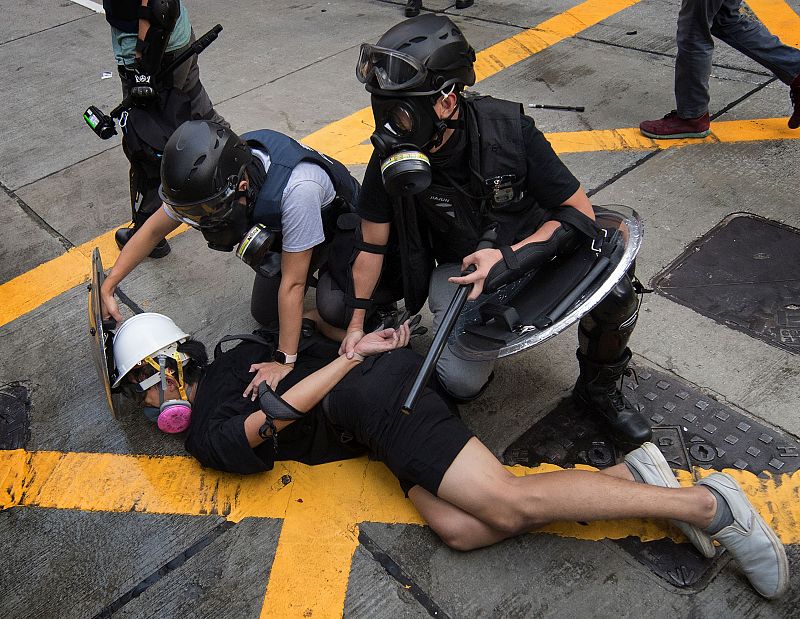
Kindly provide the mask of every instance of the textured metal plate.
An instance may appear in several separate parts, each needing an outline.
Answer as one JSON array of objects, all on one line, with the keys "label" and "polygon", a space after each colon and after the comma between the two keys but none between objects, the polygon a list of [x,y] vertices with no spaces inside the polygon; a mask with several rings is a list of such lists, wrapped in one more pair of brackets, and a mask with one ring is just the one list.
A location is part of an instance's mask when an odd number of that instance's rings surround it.
[{"label": "textured metal plate", "polygon": [[[761,475],[793,472],[800,469],[800,443],[791,436],[744,415],[706,395],[689,383],[647,367],[635,367],[638,381],[626,377],[623,388],[627,396],[637,404],[653,426],[653,442],[658,446],[673,469],[691,470],[695,466],[714,469],[735,468]],[[603,468],[620,461],[624,455],[616,447],[599,419],[575,407],[571,398],[567,398],[505,450],[504,463],[534,466],[544,461],[566,467],[581,463]],[[645,542],[632,538],[615,542],[649,569],[673,586],[694,591],[703,588],[721,566],[722,554],[711,560],[703,558],[690,544],[675,544],[669,541]]]},{"label": "textured metal plate", "polygon": [[800,278],[797,273],[800,262],[800,231],[772,221],[747,214],[730,215],[707,234],[692,244],[662,273],[653,280],[653,288],[661,294],[723,324],[795,353],[800,353]]}]

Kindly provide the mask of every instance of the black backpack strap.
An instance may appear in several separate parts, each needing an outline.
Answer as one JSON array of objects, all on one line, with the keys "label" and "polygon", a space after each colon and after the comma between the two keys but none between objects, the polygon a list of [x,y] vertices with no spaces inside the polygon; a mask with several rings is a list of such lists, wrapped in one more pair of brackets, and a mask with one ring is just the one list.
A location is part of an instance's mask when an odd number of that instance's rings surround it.
[{"label": "black backpack strap", "polygon": [[216,360],[218,356],[222,351],[222,344],[231,341],[247,341],[257,343],[270,348],[274,348],[275,344],[260,336],[255,334],[239,334],[235,335],[227,335],[220,340],[215,347],[214,352],[214,359]]}]

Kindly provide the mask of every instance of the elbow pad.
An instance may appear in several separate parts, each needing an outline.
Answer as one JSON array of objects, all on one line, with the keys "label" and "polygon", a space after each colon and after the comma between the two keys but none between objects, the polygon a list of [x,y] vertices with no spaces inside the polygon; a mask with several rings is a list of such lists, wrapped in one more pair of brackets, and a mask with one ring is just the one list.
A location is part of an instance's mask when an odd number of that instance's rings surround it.
[{"label": "elbow pad", "polygon": [[502,260],[496,263],[490,270],[484,282],[483,293],[492,293],[502,286],[516,280],[561,255],[567,255],[574,252],[580,244],[580,238],[574,228],[568,224],[561,223],[561,227],[554,232],[546,241],[528,243],[515,252],[508,246],[499,248],[503,256]]},{"label": "elbow pad", "polygon": [[144,40],[137,40],[137,49],[141,54],[141,71],[154,76],[160,71],[162,59],[172,32],[180,14],[180,0],[149,0],[146,6],[140,7],[139,18],[149,21],[149,27]]},{"label": "elbow pad", "polygon": [[304,417],[303,413],[299,412],[274,392],[265,381],[258,386],[259,402],[261,409],[270,420],[296,420]]}]

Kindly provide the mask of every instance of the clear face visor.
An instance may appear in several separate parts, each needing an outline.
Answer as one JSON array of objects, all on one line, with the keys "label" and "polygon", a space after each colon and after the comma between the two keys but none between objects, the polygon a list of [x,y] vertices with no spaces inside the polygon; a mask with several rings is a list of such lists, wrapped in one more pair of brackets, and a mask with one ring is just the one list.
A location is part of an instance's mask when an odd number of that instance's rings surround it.
[{"label": "clear face visor", "polygon": [[357,78],[361,83],[366,84],[374,77],[381,89],[389,91],[400,90],[406,90],[423,83],[427,74],[427,70],[420,61],[412,56],[395,50],[379,47],[365,43],[361,45],[356,71]]}]

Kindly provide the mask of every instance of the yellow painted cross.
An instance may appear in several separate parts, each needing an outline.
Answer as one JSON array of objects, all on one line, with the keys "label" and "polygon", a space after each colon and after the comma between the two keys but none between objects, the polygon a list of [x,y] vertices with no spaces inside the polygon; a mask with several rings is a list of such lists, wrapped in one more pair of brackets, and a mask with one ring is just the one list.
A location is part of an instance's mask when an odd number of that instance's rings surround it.
[{"label": "yellow painted cross", "polygon": [[[246,477],[221,474],[202,468],[190,458],[13,450],[0,452],[0,509],[44,508],[193,515],[219,514],[234,522],[246,517],[281,518],[283,524],[262,608],[261,616],[292,616],[338,617],[342,614],[353,553],[358,544],[358,522],[423,524],[419,514],[403,496],[396,481],[383,465],[362,459],[311,467],[291,462],[279,463],[271,473]],[[118,254],[111,231],[0,285],[0,327],[89,279],[92,247],[100,245],[105,264],[111,264]],[[650,150],[695,144],[800,138],[800,132],[786,130],[784,118],[712,123],[713,134],[704,140],[654,141],[643,137],[636,128],[556,133],[547,136],[558,153],[633,149]],[[475,68],[479,79],[486,78],[633,5],[640,0],[588,0],[566,12],[480,52]],[[761,479],[742,471],[731,471],[785,544],[800,542],[800,472]],[[372,149],[365,142],[373,129],[370,108],[365,108],[306,137],[304,142],[348,164],[366,164]],[[557,523],[541,530],[553,534],[591,540],[637,536],[646,541],[668,537],[681,538],[678,532],[652,521],[630,520],[589,524]],[[787,44],[800,46],[800,18],[781,0],[750,0],[749,5],[764,23]],[[536,474],[556,468],[548,464],[535,469],[511,468],[516,475]],[[315,557],[313,571],[297,557]],[[680,481],[688,483],[688,473]]]},{"label": "yellow painted cross", "polygon": [[[96,246],[100,247],[104,264],[113,264],[118,254],[112,230],[0,285],[0,327],[33,310],[55,297],[88,280],[91,269],[91,251]],[[557,153],[633,150],[651,150],[680,147],[690,144],[800,139],[800,130],[787,130],[785,119],[775,118],[711,123],[712,135],[704,139],[672,140],[652,140],[641,135],[637,128],[551,133],[547,135]],[[641,0],[588,0],[566,12],[481,51],[476,59],[476,73],[479,80],[484,79],[635,4]],[[371,147],[366,141],[374,129],[370,108],[364,108],[307,136],[303,142],[337,159],[346,165],[366,164],[371,153]],[[781,0],[752,0],[748,3],[761,20],[787,44],[800,46],[800,18]],[[172,234],[179,234],[188,228],[182,227]]]},{"label": "yellow painted cross", "polygon": [[[246,517],[283,519],[283,524],[264,599],[261,617],[340,617],[343,611],[353,553],[358,545],[358,523],[363,522],[424,524],[421,518],[384,464],[362,458],[312,467],[293,462],[281,462],[269,473],[247,476],[230,475],[205,469],[190,457],[172,456],[159,457],[95,453],[11,451],[0,451],[0,509],[32,507],[125,513],[129,512],[203,516],[216,513],[235,523]],[[748,472],[731,470],[765,519],[775,529],[784,544],[800,543],[800,472],[761,479]],[[666,538],[682,540],[679,533],[656,520],[597,521],[586,525],[571,522],[555,523],[539,531],[584,540],[617,539],[635,535],[645,541]],[[512,472],[520,477],[559,469],[551,464],[535,468],[511,467]],[[690,474],[683,472],[680,479],[685,484],[690,483]]]}]

